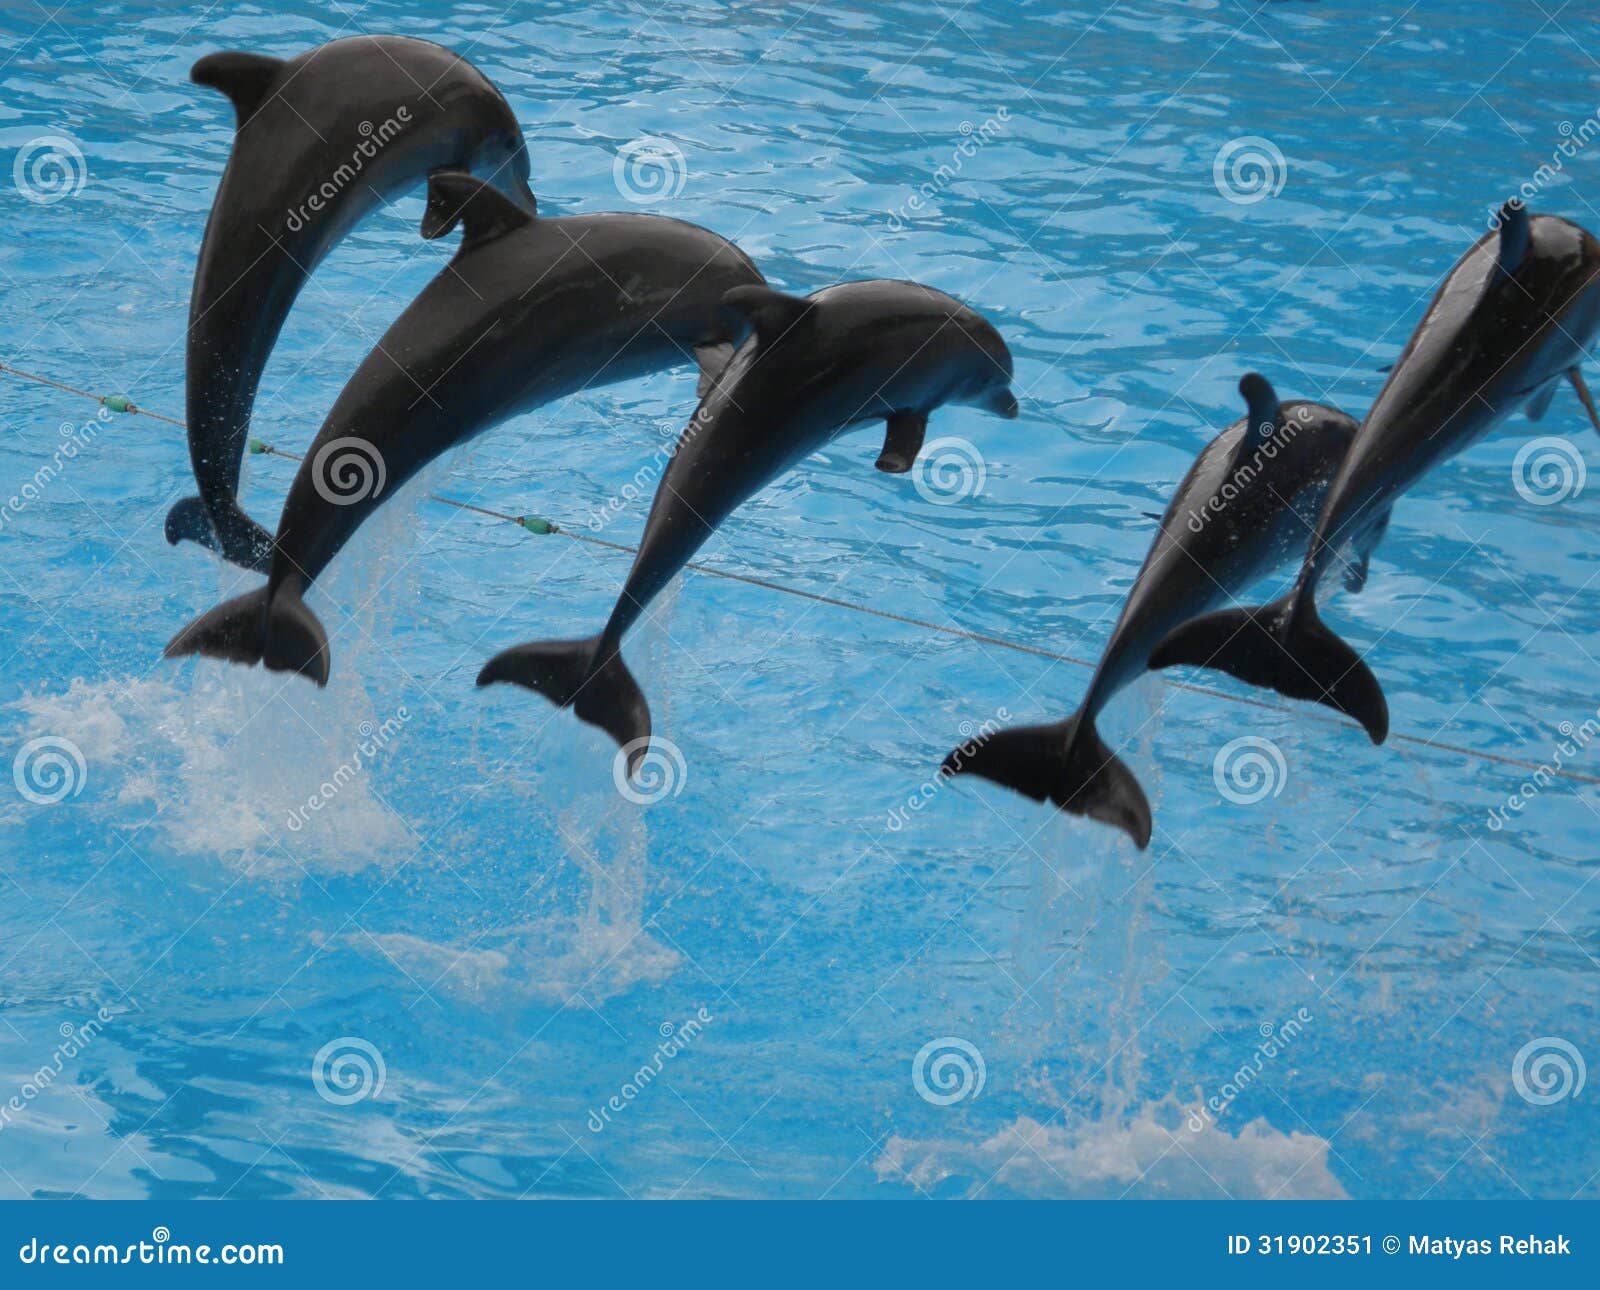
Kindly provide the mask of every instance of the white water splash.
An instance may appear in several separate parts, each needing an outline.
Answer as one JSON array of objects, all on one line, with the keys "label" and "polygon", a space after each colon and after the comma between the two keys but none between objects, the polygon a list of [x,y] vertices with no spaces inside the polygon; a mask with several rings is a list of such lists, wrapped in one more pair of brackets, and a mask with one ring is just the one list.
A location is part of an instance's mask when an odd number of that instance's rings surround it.
[{"label": "white water splash", "polygon": [[[1029,899],[1013,933],[1012,954],[1039,1014],[1020,1008],[1021,1019],[1006,1040],[1018,1049],[1012,1066],[1027,1072],[1018,1085],[1041,1109],[969,1138],[891,1136],[873,1165],[878,1178],[940,1195],[1064,1198],[1345,1198],[1346,1192],[1328,1167],[1330,1144],[1314,1134],[1281,1131],[1259,1118],[1233,1132],[1198,1115],[1199,1130],[1190,1127],[1190,1108],[1173,1093],[1152,1102],[1141,1089],[1141,1034],[1150,1014],[1149,998],[1169,969],[1150,925],[1156,866],[1118,834],[1081,820],[1062,819],[1040,833],[1028,878]],[[1171,721],[1166,706],[1173,696],[1149,675],[1131,687],[1107,723],[1107,737],[1137,769],[1158,818],[1163,805],[1156,749]],[[1045,1073],[1077,1034],[1101,1033],[1103,1048],[1088,1060],[1090,1074],[1071,1098],[1063,1097]],[[1007,1065],[995,1055],[990,1071]]]},{"label": "white water splash", "polygon": [[[417,598],[412,557],[417,551],[415,518],[431,472],[423,472],[361,529],[307,600],[334,636],[330,685],[320,690],[298,677],[214,662],[156,662],[149,674],[97,681],[74,679],[64,692],[27,695],[15,704],[28,730],[68,737],[83,750],[94,790],[77,799],[78,806],[105,813],[131,848],[144,855],[150,835],[179,855],[217,858],[255,877],[288,878],[398,863],[419,845],[401,810],[385,801],[381,782],[389,760],[404,757],[407,740],[421,738],[395,723],[409,696],[412,717],[429,704],[426,696],[399,690],[404,681],[385,655],[400,608]],[[254,579],[218,564],[212,593],[195,598],[198,609],[238,594]],[[380,729],[386,734],[375,756],[362,751]],[[338,607],[353,606],[353,621]]]},{"label": "white water splash", "polygon": [[[680,968],[681,955],[651,934],[645,902],[649,888],[649,810],[616,791],[606,767],[614,749],[610,741],[560,713],[539,736],[550,743],[569,740],[578,750],[569,757],[539,758],[507,757],[505,744],[477,729],[472,760],[480,775],[530,819],[544,817],[563,856],[557,863],[577,868],[589,882],[586,906],[573,913],[533,913],[540,891],[554,875],[549,872],[532,884],[518,922],[459,942],[436,941],[408,933],[363,934],[348,938],[350,946],[367,955],[384,957],[429,993],[440,992],[478,1007],[499,1007],[509,998],[559,1004],[580,1000],[593,1004],[623,994],[637,985],[663,982]],[[648,693],[659,687],[662,634],[659,627],[676,603],[677,579],[666,594],[655,624],[639,632],[633,653],[635,672]],[[658,720],[671,720],[663,702],[657,706]]]},{"label": "white water splash", "polygon": [[637,984],[663,981],[679,968],[680,955],[651,936],[643,920],[647,870],[647,843],[641,811],[616,799],[622,810],[597,811],[593,801],[572,806],[559,820],[557,834],[566,846],[566,860],[589,875],[591,883],[587,907],[576,915],[545,915],[476,936],[464,942],[438,942],[408,933],[362,934],[347,938],[351,947],[372,956],[382,956],[429,993],[440,992],[478,1006],[500,1006],[507,997],[562,1004],[581,999],[591,1004],[622,994]]},{"label": "white water splash", "polygon": [[1278,1131],[1261,1118],[1244,1125],[1236,1135],[1209,1123],[1196,1133],[1187,1127],[1188,1111],[1174,1096],[1127,1113],[1073,1125],[1044,1124],[1023,1115],[987,1139],[971,1144],[948,1139],[889,1138],[873,1168],[880,1180],[908,1182],[924,1192],[947,1191],[958,1185],[963,1196],[982,1197],[999,1193],[1065,1199],[1167,1198],[1346,1199],[1346,1192],[1328,1168],[1329,1143],[1312,1134]]},{"label": "white water splash", "polygon": [[388,959],[423,989],[480,1007],[503,1008],[507,998],[561,1005],[581,999],[593,1005],[621,994],[638,984],[665,981],[679,966],[680,956],[638,929],[631,930],[578,917],[542,919],[506,928],[464,944],[436,942],[403,932],[349,938],[351,946]]},{"label": "white water splash", "polygon": [[[98,792],[84,795],[79,804],[115,819],[119,830],[142,855],[149,847],[138,840],[149,833],[178,854],[218,858],[261,875],[293,876],[301,871],[351,871],[407,853],[416,845],[403,819],[383,801],[374,780],[382,758],[346,778],[338,770],[358,757],[364,729],[388,720],[355,684],[319,696],[290,691],[279,676],[233,669],[221,675],[196,676],[192,689],[165,679],[73,681],[64,693],[27,695],[16,704],[28,732],[65,734],[81,748]],[[287,821],[338,775],[337,793],[293,830]]]}]

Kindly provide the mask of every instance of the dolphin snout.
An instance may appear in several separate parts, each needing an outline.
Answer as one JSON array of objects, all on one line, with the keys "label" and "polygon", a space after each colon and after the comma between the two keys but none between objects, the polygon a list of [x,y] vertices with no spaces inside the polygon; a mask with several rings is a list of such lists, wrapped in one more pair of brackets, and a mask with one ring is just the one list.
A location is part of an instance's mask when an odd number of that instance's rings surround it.
[{"label": "dolphin snout", "polygon": [[994,387],[984,397],[979,406],[1005,419],[1016,419],[1019,414],[1019,405],[1016,397],[1009,387]]}]

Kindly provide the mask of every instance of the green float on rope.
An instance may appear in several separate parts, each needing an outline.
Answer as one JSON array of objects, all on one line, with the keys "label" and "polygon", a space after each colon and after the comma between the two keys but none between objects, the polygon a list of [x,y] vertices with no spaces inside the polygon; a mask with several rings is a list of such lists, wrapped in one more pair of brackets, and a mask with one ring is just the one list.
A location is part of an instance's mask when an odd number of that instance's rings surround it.
[{"label": "green float on rope", "polygon": [[101,404],[112,411],[122,413],[130,413],[138,410],[129,398],[124,395],[111,395],[100,398]]}]

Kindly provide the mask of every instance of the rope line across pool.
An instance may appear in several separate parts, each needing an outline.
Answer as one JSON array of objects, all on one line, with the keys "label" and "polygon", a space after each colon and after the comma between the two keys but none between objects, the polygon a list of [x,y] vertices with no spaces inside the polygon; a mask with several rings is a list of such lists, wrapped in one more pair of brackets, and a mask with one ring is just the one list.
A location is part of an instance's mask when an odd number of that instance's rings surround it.
[{"label": "rope line across pool", "polygon": [[[948,636],[1057,661],[1093,670],[1093,661],[957,627],[953,627],[691,561],[685,567],[704,574]],[[514,515],[430,493],[427,500],[518,526],[535,535],[557,535],[629,555],[636,554],[636,547],[569,530],[542,516]],[[1535,772],[1590,785],[1600,785],[1600,777],[1443,742],[1421,736],[1394,733],[1391,741]],[[0,372],[94,401],[110,411],[142,416],[182,428],[183,421],[137,406],[127,395],[101,395],[0,362]],[[1189,682],[1163,679],[1165,683],[1179,689],[1269,711],[1287,711],[1283,706]],[[252,437],[248,445],[250,453],[301,462],[303,457]],[[1303,714],[1336,725],[1337,721],[1308,708]]]}]

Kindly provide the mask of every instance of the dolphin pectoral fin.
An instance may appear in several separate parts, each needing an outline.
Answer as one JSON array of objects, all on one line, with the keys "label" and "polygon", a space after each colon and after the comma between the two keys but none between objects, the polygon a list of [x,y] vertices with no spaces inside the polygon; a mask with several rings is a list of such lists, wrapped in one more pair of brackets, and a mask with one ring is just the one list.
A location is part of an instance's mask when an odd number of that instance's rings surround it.
[{"label": "dolphin pectoral fin", "polygon": [[1357,594],[1363,590],[1368,580],[1371,550],[1358,550],[1352,552],[1342,572],[1342,583],[1346,591],[1352,594]]},{"label": "dolphin pectoral fin", "polygon": [[730,289],[723,297],[722,305],[741,317],[756,334],[759,340],[769,344],[779,339],[803,319],[812,306],[809,300],[780,292],[765,286],[744,285]]},{"label": "dolphin pectoral fin", "polygon": [[941,775],[975,774],[1039,802],[1048,802],[1067,813],[1084,816],[1124,830],[1141,850],[1148,848],[1153,822],[1148,801],[1134,774],[1103,744],[1092,724],[1081,713],[1059,724],[1012,728],[974,740],[950,752],[941,767]]},{"label": "dolphin pectoral fin", "polygon": [[712,389],[721,373],[731,359],[735,349],[730,341],[694,347],[694,355],[699,371],[696,393],[698,398],[704,398]]},{"label": "dolphin pectoral fin", "polygon": [[515,683],[544,696],[559,707],[572,707],[579,718],[606,731],[628,754],[628,771],[631,777],[648,750],[652,722],[646,699],[618,651],[613,650],[605,661],[596,661],[602,638],[535,642],[507,649],[487,661],[476,680],[480,687],[501,682]]},{"label": "dolphin pectoral fin", "polygon": [[193,65],[190,74],[191,82],[217,89],[229,98],[236,110],[238,125],[243,125],[267,97],[272,84],[284,65],[283,60],[245,52],[222,52],[203,57]]},{"label": "dolphin pectoral fin", "polygon": [[928,419],[927,414],[919,412],[892,413],[887,419],[887,431],[883,448],[875,464],[878,470],[892,474],[901,474],[909,472],[923,444]]},{"label": "dolphin pectoral fin", "polygon": [[1376,548],[1385,536],[1393,510],[1385,510],[1353,543],[1342,573],[1342,582],[1346,591],[1355,594],[1362,591],[1368,579],[1370,560]]},{"label": "dolphin pectoral fin", "polygon": [[420,231],[423,238],[431,240],[444,236],[460,223],[464,229],[461,252],[533,222],[536,215],[515,202],[498,189],[464,170],[435,170],[429,175],[425,210]]},{"label": "dolphin pectoral fin", "polygon": [[1546,414],[1560,382],[1560,377],[1553,377],[1535,391],[1524,407],[1529,420],[1540,422]]},{"label": "dolphin pectoral fin", "polygon": [[1589,417],[1596,430],[1600,433],[1600,415],[1597,411],[1595,403],[1587,387],[1580,370],[1575,365],[1567,374],[1574,388],[1582,402]]}]

